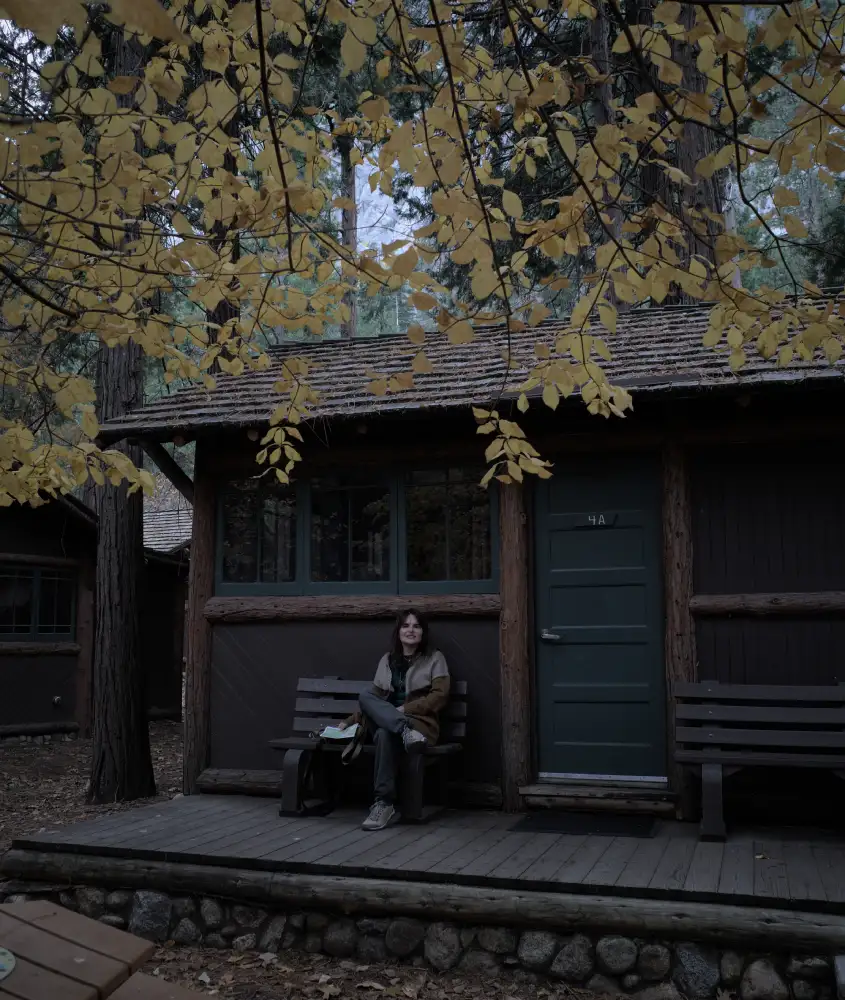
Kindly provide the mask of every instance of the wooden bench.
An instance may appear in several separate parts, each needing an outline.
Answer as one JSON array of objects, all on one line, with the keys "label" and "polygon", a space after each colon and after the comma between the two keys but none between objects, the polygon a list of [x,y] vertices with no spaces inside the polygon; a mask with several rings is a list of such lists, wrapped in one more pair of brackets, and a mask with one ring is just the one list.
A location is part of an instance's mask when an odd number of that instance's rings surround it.
[{"label": "wooden bench", "polygon": [[[272,748],[283,752],[280,816],[297,815],[301,812],[306,793],[305,785],[310,771],[328,790],[328,801],[333,800],[333,784],[340,753],[347,744],[341,741],[337,745],[322,743],[310,735],[347,718],[358,709],[358,696],[372,684],[368,681],[355,681],[328,678],[299,678],[291,737],[269,741]],[[402,754],[399,778],[399,810],[403,821],[418,822],[428,818],[447,805],[450,760],[461,752],[465,731],[467,683],[453,680],[451,686],[450,701],[441,718],[441,742],[434,746],[426,746],[422,753]],[[426,809],[423,800],[425,771],[436,766],[440,801],[436,807]],[[361,755],[371,757],[375,746],[364,744]]]},{"label": "wooden bench", "polygon": [[777,686],[724,684],[709,682],[675,684],[675,759],[681,764],[700,769],[702,785],[702,811],[701,834],[704,839],[724,839],[723,777],[746,767],[759,766],[827,769],[845,779],[845,684],[834,686]]}]

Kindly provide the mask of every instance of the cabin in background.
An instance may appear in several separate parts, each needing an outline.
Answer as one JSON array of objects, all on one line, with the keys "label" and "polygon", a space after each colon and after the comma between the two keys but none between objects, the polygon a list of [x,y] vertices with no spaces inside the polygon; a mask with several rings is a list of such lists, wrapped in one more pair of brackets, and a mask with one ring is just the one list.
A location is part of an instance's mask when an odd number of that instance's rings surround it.
[{"label": "cabin in background", "polygon": [[[552,347],[562,322],[507,336],[500,327],[479,331],[476,344],[450,348],[443,335],[428,335],[425,347],[435,372],[414,377],[413,388],[394,391],[390,375],[407,370],[416,350],[404,336],[295,345],[273,350],[271,369],[176,393],[104,426],[103,440],[195,441],[194,511],[187,630],[185,784],[193,792],[211,771],[247,791],[278,764],[267,742],[290,731],[297,677],[369,678],[386,644],[393,613],[412,604],[426,611],[454,675],[469,682],[467,736],[459,800],[516,809],[532,806],[601,807],[691,815],[697,789],[673,759],[673,685],[702,678],[745,683],[834,684],[844,680],[841,654],[845,632],[845,479],[836,451],[841,437],[842,366],[801,362],[782,370],[755,355],[739,373],[731,372],[726,352],[702,347],[708,307],[666,307],[620,315],[607,377],[634,392],[635,412],[622,420],[590,417],[579,400],[563,401],[554,413],[537,403],[519,420],[531,440],[555,464],[553,479],[480,488],[484,446],[469,404],[511,410],[518,387],[537,363],[533,343],[540,336]],[[290,488],[260,475],[254,458],[274,404],[274,387],[287,356],[311,358],[310,383],[319,395]],[[807,778],[784,772],[774,784],[779,793],[807,803]],[[840,793],[835,777],[814,774],[813,797]],[[373,371],[387,380],[387,392],[376,396],[365,387]]]},{"label": "cabin in background", "polygon": [[[97,518],[93,510],[68,495],[36,507],[17,505],[5,508],[0,516],[0,669],[4,691],[0,703],[0,737],[34,736],[72,732],[87,734],[89,728],[94,634]],[[178,546],[168,523],[163,531],[156,531],[156,515],[145,512],[146,576],[142,586],[141,637],[148,713],[154,718],[180,718],[184,621],[188,568],[185,546],[191,523]]]}]

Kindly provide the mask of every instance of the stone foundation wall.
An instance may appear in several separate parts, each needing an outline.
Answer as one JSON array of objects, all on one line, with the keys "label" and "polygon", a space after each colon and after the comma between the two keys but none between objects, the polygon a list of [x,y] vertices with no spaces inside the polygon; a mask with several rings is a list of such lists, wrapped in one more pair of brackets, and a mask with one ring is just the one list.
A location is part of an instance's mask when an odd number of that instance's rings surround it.
[{"label": "stone foundation wall", "polygon": [[402,961],[439,970],[488,977],[510,976],[532,980],[546,978],[585,988],[599,994],[628,994],[636,1000],[709,1000],[732,994],[743,1000],[833,1000],[835,975],[829,957],[721,951],[686,942],[639,940],[618,935],[555,934],[550,931],[489,926],[478,927],[406,918],[363,917],[356,920],[331,913],[270,911],[217,898],[176,896],[150,891],[108,890],[84,887],[69,891],[56,886],[0,882],[0,901],[13,902],[45,897],[86,916],[153,941],[266,953],[295,949],[342,958],[354,958],[364,964]]}]

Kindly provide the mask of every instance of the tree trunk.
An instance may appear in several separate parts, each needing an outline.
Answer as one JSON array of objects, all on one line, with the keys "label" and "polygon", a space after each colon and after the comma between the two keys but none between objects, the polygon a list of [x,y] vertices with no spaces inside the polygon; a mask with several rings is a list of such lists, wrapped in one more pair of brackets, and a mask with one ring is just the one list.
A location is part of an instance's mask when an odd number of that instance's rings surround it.
[{"label": "tree trunk", "polygon": [[[129,495],[126,483],[116,486],[106,481],[98,498],[99,522],[96,573],[96,619],[93,670],[93,743],[90,800],[99,803],[153,796],[156,790],[150,752],[141,656],[139,611],[145,571],[143,549],[143,504],[141,491]],[[98,368],[98,416],[100,422],[123,415],[143,400],[143,351],[135,341],[111,348],[101,347]],[[114,36],[112,74],[127,75],[137,72],[143,60],[143,50],[136,39],[126,39],[119,30]],[[130,457],[137,468],[142,468],[143,453],[140,447],[123,442],[118,448]]]},{"label": "tree trunk", "polygon": [[[355,176],[355,169],[351,156],[353,145],[352,139],[347,136],[339,136],[336,140],[340,161],[341,173],[341,196],[350,202],[351,206],[342,208],[342,226],[341,241],[344,248],[352,255],[357,255],[357,210]],[[357,333],[357,293],[353,288],[345,293],[343,301],[348,310],[348,318],[341,325],[341,335],[345,338],[355,337]]]}]

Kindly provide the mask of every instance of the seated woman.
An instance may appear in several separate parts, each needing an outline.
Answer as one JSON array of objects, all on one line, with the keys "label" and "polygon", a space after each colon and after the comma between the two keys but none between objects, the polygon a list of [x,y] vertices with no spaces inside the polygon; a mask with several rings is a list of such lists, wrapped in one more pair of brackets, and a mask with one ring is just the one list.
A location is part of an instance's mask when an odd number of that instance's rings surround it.
[{"label": "seated woman", "polygon": [[[450,677],[444,656],[437,650],[429,648],[428,625],[423,615],[412,609],[400,613],[394,626],[390,651],[380,659],[371,690],[363,692],[359,700],[360,712],[340,726],[344,729],[354,721],[363,722],[363,728],[372,733],[375,746],[374,787],[375,801],[363,826],[365,830],[382,830],[398,819],[395,803],[399,752],[421,752],[427,744],[435,744],[439,736],[439,712],[448,704]],[[347,749],[354,755],[354,746]]]}]

